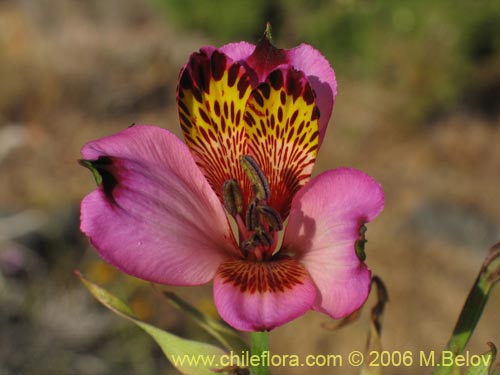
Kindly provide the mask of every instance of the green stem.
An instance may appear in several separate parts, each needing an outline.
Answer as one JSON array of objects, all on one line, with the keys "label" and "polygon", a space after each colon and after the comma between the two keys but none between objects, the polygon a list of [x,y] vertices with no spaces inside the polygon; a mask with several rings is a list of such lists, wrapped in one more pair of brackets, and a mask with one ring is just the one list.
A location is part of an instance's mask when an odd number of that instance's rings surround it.
[{"label": "green stem", "polygon": [[269,348],[269,332],[252,332],[251,335],[251,354],[252,358],[259,357],[258,366],[251,366],[250,371],[251,375],[269,375],[269,370],[267,361],[270,357]]}]

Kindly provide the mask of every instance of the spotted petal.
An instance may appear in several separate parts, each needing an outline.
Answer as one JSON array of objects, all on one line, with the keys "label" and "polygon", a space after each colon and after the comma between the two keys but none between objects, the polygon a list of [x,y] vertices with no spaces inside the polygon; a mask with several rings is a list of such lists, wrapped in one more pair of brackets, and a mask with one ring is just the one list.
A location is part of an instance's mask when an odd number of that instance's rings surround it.
[{"label": "spotted petal", "polygon": [[297,194],[293,201],[282,249],[283,253],[294,254],[306,268],[317,287],[319,292],[313,308],[337,319],[345,316],[357,309],[365,302],[369,292],[370,272],[364,263],[356,256],[355,243],[360,237],[360,226],[374,219],[382,210],[384,202],[381,186],[369,176],[355,169],[342,168],[328,171],[316,177]]},{"label": "spotted petal", "polygon": [[187,144],[194,156],[196,162],[216,193],[222,198],[222,188],[225,181],[229,179],[236,179],[244,189],[250,189],[239,163],[239,157],[247,153],[247,143],[244,124],[242,120],[246,102],[251,92],[250,80],[245,68],[218,50],[211,48],[205,48],[196,53],[192,54],[187,64],[180,74],[177,98],[180,122],[183,134]]},{"label": "spotted petal", "polygon": [[249,70],[250,74],[254,81],[252,85],[256,86],[260,83],[264,82],[270,73],[277,68],[282,66],[291,67],[304,73],[312,88],[316,95],[316,104],[321,115],[318,122],[319,128],[319,146],[322,143],[334,105],[335,98],[337,94],[337,83],[335,74],[327,59],[317,50],[307,44],[303,44],[291,49],[279,49],[275,47],[265,37],[255,46],[245,43],[234,43],[223,46],[221,49],[236,61],[244,61]]},{"label": "spotted petal", "polygon": [[254,262],[235,259],[223,263],[218,269],[214,282],[214,299],[218,312],[225,321],[235,328],[244,331],[262,331],[269,330],[286,323],[302,315],[311,308],[316,296],[316,289],[305,269],[300,263],[291,259],[282,259],[271,262]]},{"label": "spotted petal", "polygon": [[319,127],[319,145],[321,145],[323,139],[331,116],[337,92],[337,83],[334,71],[325,57],[320,52],[309,45],[305,44],[300,45],[287,51],[289,64],[295,68],[304,72],[310,84],[316,95],[316,104],[320,110]]},{"label": "spotted petal", "polygon": [[112,136],[88,143],[82,150],[82,155],[101,176],[102,184],[94,191],[85,197],[81,205],[81,230],[89,237],[91,242],[105,260],[127,273],[149,281],[172,285],[195,285],[205,283],[212,279],[218,266],[234,250],[231,232],[224,212],[217,197],[194,162],[187,147],[174,135],[167,131],[153,126],[135,126]]},{"label": "spotted petal", "polygon": [[244,117],[250,152],[262,169],[269,182],[272,194],[269,204],[277,210],[283,218],[287,217],[293,195],[307,182],[312,172],[317,153],[318,141],[318,126],[319,112],[315,102],[315,96],[308,81],[303,73],[292,68],[275,70],[267,77],[266,81],[253,91],[248,101]]}]

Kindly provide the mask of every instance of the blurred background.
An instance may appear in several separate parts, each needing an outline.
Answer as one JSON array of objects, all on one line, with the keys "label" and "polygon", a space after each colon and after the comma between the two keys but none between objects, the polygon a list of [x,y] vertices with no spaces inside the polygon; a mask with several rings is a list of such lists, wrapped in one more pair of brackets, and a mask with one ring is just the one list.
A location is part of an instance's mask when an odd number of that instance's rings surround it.
[{"label": "blurred background", "polygon": [[[241,40],[256,42],[262,35],[266,21],[272,22],[274,41],[279,47],[290,48],[304,41],[320,49],[334,66],[339,84],[337,101],[315,173],[339,166],[349,166],[364,170],[383,184],[386,194],[385,213],[368,226],[367,263],[386,283],[390,298],[384,317],[382,340],[386,350],[430,351],[443,349],[488,248],[500,239],[500,2],[481,0],[444,1],[308,0],[221,0],[216,3],[206,0],[0,0],[0,374],[175,374],[151,339],[95,302],[72,273],[75,268],[128,301],[141,318],[185,337],[207,339],[195,325],[172,307],[147,283],[124,276],[102,262],[79,231],[79,200],[96,187],[91,174],[76,163],[83,143],[121,130],[133,123],[153,123],[179,133],[175,96],[178,72],[190,53],[207,44],[218,45]],[[376,302],[371,296],[358,323],[333,333],[321,327],[329,318],[313,312],[271,333],[271,350],[278,354],[344,354],[365,348],[370,306]],[[474,354],[487,351],[486,341],[500,343],[500,288],[496,287],[469,347]],[[195,288],[170,288],[208,314],[216,314],[211,299],[211,286]],[[357,374],[358,370],[345,366],[341,369],[310,368],[308,374]],[[388,368],[385,374],[423,374],[432,370],[415,368]],[[275,368],[273,374],[301,374],[303,369]]]}]

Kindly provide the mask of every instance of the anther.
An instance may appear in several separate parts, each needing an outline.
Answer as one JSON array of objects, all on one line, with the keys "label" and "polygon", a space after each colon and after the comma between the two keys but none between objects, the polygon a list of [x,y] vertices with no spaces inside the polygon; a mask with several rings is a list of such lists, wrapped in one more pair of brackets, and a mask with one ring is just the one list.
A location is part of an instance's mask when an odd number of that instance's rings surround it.
[{"label": "anther", "polygon": [[255,195],[258,200],[266,200],[270,199],[270,188],[267,180],[263,172],[260,168],[255,160],[251,157],[247,155],[240,156],[240,162],[243,169],[249,179],[251,183],[252,188]]},{"label": "anther", "polygon": [[251,201],[247,209],[245,221],[246,226],[249,231],[253,231],[259,224],[259,213],[257,209],[257,204],[255,201]]},{"label": "anther", "polygon": [[254,239],[252,238],[245,240],[240,244],[240,248],[246,253],[247,253],[253,250],[256,246],[257,245]]},{"label": "anther", "polygon": [[234,217],[239,214],[243,211],[243,195],[238,183],[235,179],[231,179],[225,181],[223,185],[223,196],[224,206],[227,211],[230,215]]},{"label": "anther", "polygon": [[263,205],[259,205],[258,208],[259,213],[264,217],[270,229],[273,230],[279,231],[283,229],[283,221],[281,218],[280,214],[273,208],[269,206]]},{"label": "anther", "polygon": [[255,232],[252,236],[253,239],[254,237],[254,241],[259,243],[265,246],[271,246],[273,242],[273,238],[271,234],[261,227],[258,227]]}]

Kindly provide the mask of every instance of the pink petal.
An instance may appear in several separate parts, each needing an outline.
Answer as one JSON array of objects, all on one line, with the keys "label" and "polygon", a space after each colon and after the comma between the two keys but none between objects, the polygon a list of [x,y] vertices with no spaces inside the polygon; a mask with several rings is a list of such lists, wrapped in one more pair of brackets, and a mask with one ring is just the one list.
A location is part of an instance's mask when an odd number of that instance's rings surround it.
[{"label": "pink petal", "polygon": [[253,52],[255,48],[255,45],[245,42],[238,42],[234,43],[230,43],[223,46],[218,49],[225,54],[233,60],[233,61],[240,62],[247,59]]},{"label": "pink petal", "polygon": [[299,262],[291,259],[282,259],[270,262],[253,262],[235,259],[223,263],[219,268],[214,280],[214,300],[220,315],[226,322],[238,330],[247,331],[262,331],[269,330],[286,323],[302,315],[310,309],[316,297],[316,289],[305,269]]},{"label": "pink petal", "polygon": [[151,126],[135,126],[116,134],[87,144],[81,149],[84,159],[93,161],[93,165],[103,177],[103,182],[96,190],[85,197],[81,205],[81,228],[104,259],[127,273],[146,280],[171,285],[195,285],[205,283],[211,280],[220,264],[234,248],[231,232],[223,209],[217,197],[194,162],[187,147],[174,135],[166,130]]},{"label": "pink petal", "polygon": [[334,71],[325,57],[320,52],[309,45],[305,44],[300,45],[287,51],[289,62],[295,68],[304,72],[316,94],[316,103],[320,111],[319,127],[320,145],[324,137],[333,108],[334,103],[337,92],[337,83]]},{"label": "pink petal", "polygon": [[360,226],[374,219],[382,210],[385,202],[381,185],[369,176],[354,169],[341,168],[325,172],[312,180],[301,190],[296,195],[293,201],[282,249],[282,253],[297,257],[306,268],[320,292],[313,308],[327,314],[336,319],[346,316],[361,306],[365,301],[369,293],[370,273],[365,264],[358,259],[355,250],[355,243],[360,237]]}]

